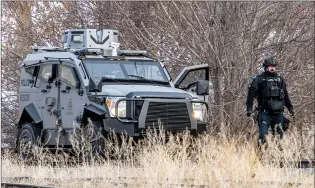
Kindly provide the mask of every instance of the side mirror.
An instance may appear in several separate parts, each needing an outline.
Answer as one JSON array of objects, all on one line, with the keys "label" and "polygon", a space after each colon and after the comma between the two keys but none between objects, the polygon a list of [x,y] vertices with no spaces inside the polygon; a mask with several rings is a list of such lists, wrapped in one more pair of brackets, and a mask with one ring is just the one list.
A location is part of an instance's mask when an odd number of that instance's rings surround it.
[{"label": "side mirror", "polygon": [[197,80],[196,87],[196,94],[199,95],[208,95],[209,93],[209,81],[203,80],[199,80],[198,82]]},{"label": "side mirror", "polygon": [[102,78],[91,78],[90,76],[89,83],[89,92],[101,92],[102,90]]}]

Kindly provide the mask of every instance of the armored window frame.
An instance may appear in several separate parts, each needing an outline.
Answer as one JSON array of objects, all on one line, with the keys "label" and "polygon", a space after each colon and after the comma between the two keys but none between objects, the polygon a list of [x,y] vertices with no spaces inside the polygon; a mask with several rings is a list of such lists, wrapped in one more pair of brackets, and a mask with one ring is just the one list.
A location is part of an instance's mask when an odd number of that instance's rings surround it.
[{"label": "armored window frame", "polygon": [[[80,35],[76,34],[78,35],[72,35],[71,38],[71,42],[78,43],[82,43],[83,41],[83,37],[84,36]],[[78,37],[80,38],[77,38]]]},{"label": "armored window frame", "polygon": [[[68,85],[73,87],[78,88],[80,87],[80,83],[79,78],[75,69],[76,68],[66,65],[60,65],[59,70],[59,72],[60,78],[62,82],[66,82]],[[64,75],[62,71],[66,69],[70,70],[69,71],[68,73],[71,73],[72,80],[69,80],[69,77],[64,77]]]},{"label": "armored window frame", "polygon": [[[40,65],[39,70],[37,76],[37,78],[43,81],[50,83],[57,77],[58,69],[58,64],[43,64],[45,65]],[[48,75],[48,78],[43,75],[43,69],[47,67],[48,67],[51,66],[51,73],[49,77]],[[46,73],[48,73],[47,71]]]},{"label": "armored window frame", "polygon": [[68,37],[68,32],[65,32],[63,38],[63,43],[67,43]]},{"label": "armored window frame", "polygon": [[34,75],[35,66],[31,66],[33,67],[29,67],[25,68],[25,72],[30,73],[28,74]]},{"label": "armored window frame", "polygon": [[[82,61],[86,71],[90,78],[93,74],[93,77],[102,77],[100,76],[96,76],[96,75],[92,73],[90,65],[97,64],[104,66],[104,70],[108,70],[110,64],[111,65],[116,65],[116,64],[120,66],[120,70],[124,75],[120,77],[115,77],[115,79],[127,80],[132,81],[139,81],[143,82],[143,80],[140,80],[136,78],[132,78],[127,75],[129,74],[135,74],[127,71],[129,70],[126,70],[126,66],[130,66],[134,67],[135,66],[141,68],[141,66],[144,70],[145,67],[142,66],[148,66],[151,65],[157,68],[158,68],[159,71],[161,75],[160,76],[161,79],[157,79],[145,78],[156,82],[168,83],[169,85],[169,80],[165,73],[161,64],[157,62],[151,61],[132,60],[128,61],[115,60],[91,59],[82,60]],[[109,77],[111,76],[107,76],[102,73],[105,77]],[[136,75],[140,76],[142,76],[137,73]],[[112,75],[116,75],[118,74],[114,74]]]},{"label": "armored window frame", "polygon": [[[49,78],[53,78],[53,65],[51,64],[47,64],[45,65],[41,65],[40,68],[38,76],[39,79],[44,81],[47,82],[49,81]],[[50,70],[48,69],[46,72],[47,67],[50,67]],[[49,71],[50,71],[50,75],[48,75]],[[42,74],[44,73],[45,75]],[[46,75],[47,73],[47,77]]]},{"label": "armored window frame", "polygon": [[30,66],[32,67],[27,67],[25,68],[25,72],[31,74],[33,76],[37,76],[39,70],[39,66]]},{"label": "armored window frame", "polygon": [[169,71],[165,65],[163,65],[163,69],[165,72],[165,74],[169,80],[170,81],[172,81],[172,79],[171,75]]}]

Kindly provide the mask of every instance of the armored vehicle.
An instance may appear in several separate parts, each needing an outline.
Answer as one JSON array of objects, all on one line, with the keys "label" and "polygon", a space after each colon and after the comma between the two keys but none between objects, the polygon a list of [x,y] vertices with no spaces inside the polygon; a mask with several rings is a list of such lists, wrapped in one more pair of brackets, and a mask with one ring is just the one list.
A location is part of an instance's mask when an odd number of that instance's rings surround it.
[{"label": "armored vehicle", "polygon": [[74,29],[64,31],[63,48],[53,47],[32,47],[32,53],[27,55],[21,66],[21,78],[19,92],[19,115],[17,123],[17,146],[27,143],[35,144],[39,142],[46,147],[53,148],[59,147],[66,148],[72,148],[71,139],[76,129],[84,127],[91,122],[95,131],[100,131],[104,134],[111,132],[137,137],[145,136],[147,129],[163,125],[165,131],[177,132],[188,130],[194,133],[202,132],[206,130],[205,113],[207,106],[206,100],[209,88],[209,71],[207,65],[198,65],[185,68],[173,82],[169,73],[163,63],[146,55],[146,51],[122,50],[118,41],[118,30]]}]

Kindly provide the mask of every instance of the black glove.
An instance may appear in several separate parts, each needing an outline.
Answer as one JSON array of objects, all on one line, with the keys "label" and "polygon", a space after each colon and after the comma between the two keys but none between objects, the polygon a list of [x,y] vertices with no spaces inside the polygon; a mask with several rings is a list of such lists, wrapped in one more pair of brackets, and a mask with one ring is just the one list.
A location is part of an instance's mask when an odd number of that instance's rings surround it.
[{"label": "black glove", "polygon": [[251,114],[254,112],[251,110],[247,110],[247,117],[251,117]]},{"label": "black glove", "polygon": [[293,107],[289,108],[289,110],[290,116],[294,116],[295,114]]}]

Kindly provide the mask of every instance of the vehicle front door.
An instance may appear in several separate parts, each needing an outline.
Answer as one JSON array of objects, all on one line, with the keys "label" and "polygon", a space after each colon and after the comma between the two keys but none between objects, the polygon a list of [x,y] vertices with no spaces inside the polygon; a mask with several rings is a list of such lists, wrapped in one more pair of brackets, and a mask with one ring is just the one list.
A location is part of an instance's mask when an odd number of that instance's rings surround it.
[{"label": "vehicle front door", "polygon": [[59,72],[61,84],[60,85],[60,91],[61,121],[62,127],[66,129],[75,128],[79,125],[78,122],[82,116],[83,108],[84,108],[83,103],[83,91],[81,88],[81,83],[77,73],[77,70],[73,67],[69,65],[64,64],[60,64],[62,65],[59,65]]},{"label": "vehicle front door", "polygon": [[200,95],[197,94],[197,87],[198,81],[202,80],[204,84],[209,84],[208,86],[210,85],[209,80],[209,68],[207,64],[204,64],[200,65],[191,66],[184,68],[177,78],[175,79],[174,83],[174,87],[177,88],[181,89],[194,94],[198,95],[199,100],[204,100],[202,101],[208,102],[208,94],[204,94]]}]

